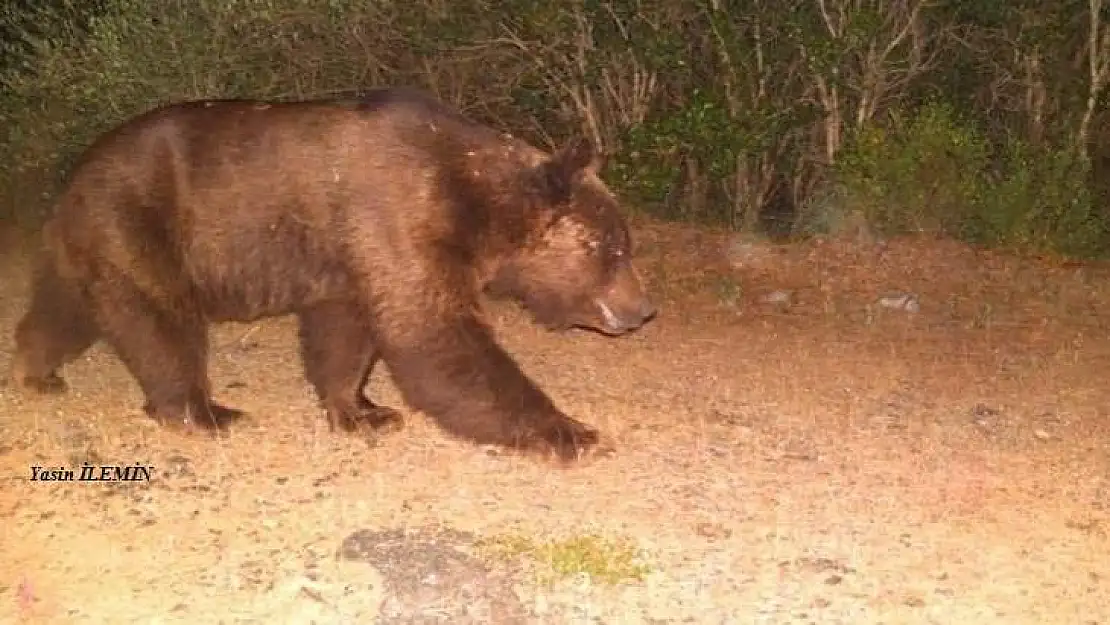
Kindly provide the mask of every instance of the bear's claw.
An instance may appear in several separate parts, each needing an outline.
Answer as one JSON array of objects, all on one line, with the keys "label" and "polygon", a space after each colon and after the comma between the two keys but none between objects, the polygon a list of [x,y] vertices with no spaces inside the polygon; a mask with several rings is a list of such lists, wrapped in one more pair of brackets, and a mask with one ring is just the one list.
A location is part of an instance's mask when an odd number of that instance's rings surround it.
[{"label": "bear's claw", "polygon": [[329,425],[332,431],[348,432],[348,433],[368,430],[373,433],[395,432],[403,429],[404,421],[402,414],[393,408],[372,404],[368,400],[362,399],[357,406],[337,407],[330,409],[327,413]]},{"label": "bear's claw", "polygon": [[568,417],[563,420],[554,422],[536,432],[533,442],[541,451],[555,455],[559,460],[565,463],[574,462],[581,460],[592,452],[600,442],[600,435],[598,431],[582,423]]},{"label": "bear's claw", "polygon": [[148,402],[144,407],[144,412],[151,418],[163,426],[196,431],[205,431],[213,435],[225,432],[230,424],[241,419],[246,415],[244,411],[224,406],[214,402],[208,403],[206,411],[193,410],[191,406],[180,409],[157,408]]}]

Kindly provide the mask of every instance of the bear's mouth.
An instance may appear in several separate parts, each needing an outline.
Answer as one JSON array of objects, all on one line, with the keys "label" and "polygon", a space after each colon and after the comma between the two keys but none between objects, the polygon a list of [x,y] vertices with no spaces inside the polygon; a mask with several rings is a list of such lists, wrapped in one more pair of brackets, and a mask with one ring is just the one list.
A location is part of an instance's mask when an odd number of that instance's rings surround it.
[{"label": "bear's mouth", "polygon": [[650,319],[652,315],[631,315],[615,309],[603,299],[598,298],[588,301],[588,311],[582,311],[570,322],[568,326],[593,331],[608,336],[621,336],[639,329]]},{"label": "bear's mouth", "polygon": [[590,326],[604,334],[612,336],[619,336],[639,329],[655,317],[657,310],[653,304],[646,299],[642,298],[635,304],[627,307],[623,306],[615,307],[603,298],[596,298],[591,301],[598,313],[599,323],[594,323]]},{"label": "bear's mouth", "polygon": [[655,315],[655,308],[645,301],[638,306],[625,307],[615,306],[602,297],[587,298],[576,305],[569,306],[564,303],[545,298],[533,298],[527,305],[535,322],[549,331],[567,331],[575,328],[594,331],[609,336],[618,336],[627,334],[640,328]]},{"label": "bear's mouth", "polygon": [[597,329],[602,332],[613,336],[624,334],[634,329],[630,324],[618,317],[604,300],[596,298],[593,302],[601,314],[602,323]]}]

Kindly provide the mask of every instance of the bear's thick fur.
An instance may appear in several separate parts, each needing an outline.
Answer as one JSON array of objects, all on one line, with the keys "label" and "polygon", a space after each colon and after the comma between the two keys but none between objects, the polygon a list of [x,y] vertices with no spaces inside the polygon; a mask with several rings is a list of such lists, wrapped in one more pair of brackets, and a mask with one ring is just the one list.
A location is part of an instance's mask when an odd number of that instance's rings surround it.
[{"label": "bear's thick fur", "polygon": [[423,92],[403,88],[378,90],[347,100],[296,102],[206,101],[169,105],[138,116],[96,140],[77,164],[43,233],[43,252],[34,271],[30,308],[17,326],[13,380],[23,388],[59,393],[67,387],[57,371],[100,339],[108,342],[140,385],[147,414],[163,423],[219,428],[242,413],[214,402],[207,372],[208,324],[297,314],[303,364],[333,427],[345,430],[396,423],[400,415],[367,399],[362,390],[373,365],[383,359],[406,402],[463,439],[573,457],[597,443],[597,431],[562,413],[498,344],[478,313],[482,290],[521,300],[538,322],[552,328],[587,327],[615,336],[639,327],[655,314],[631,262],[631,240],[616,199],[598,179],[592,146],[576,140],[553,155],[467,119]]}]

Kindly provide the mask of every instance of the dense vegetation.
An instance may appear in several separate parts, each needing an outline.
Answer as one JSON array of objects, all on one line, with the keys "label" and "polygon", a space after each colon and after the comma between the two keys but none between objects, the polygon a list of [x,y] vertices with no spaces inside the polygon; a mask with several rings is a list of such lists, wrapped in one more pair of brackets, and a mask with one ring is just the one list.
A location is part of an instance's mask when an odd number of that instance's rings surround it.
[{"label": "dense vegetation", "polygon": [[157,103],[191,97],[309,98],[393,83],[426,86],[476,117],[549,146],[576,132],[588,133],[611,153],[606,175],[638,209],[664,217],[801,235],[835,229],[848,215],[889,233],[921,231],[1032,251],[1087,255],[1110,251],[1106,185],[1110,184],[1110,117],[1106,113],[1105,85],[1110,76],[1110,9],[1100,0],[1064,0],[1051,4],[1025,0],[563,0],[417,0],[411,3],[376,0],[28,0],[8,3],[0,20],[5,55],[0,60],[0,154],[7,165],[0,174],[0,218],[31,224],[38,222],[69,162],[100,131]]}]

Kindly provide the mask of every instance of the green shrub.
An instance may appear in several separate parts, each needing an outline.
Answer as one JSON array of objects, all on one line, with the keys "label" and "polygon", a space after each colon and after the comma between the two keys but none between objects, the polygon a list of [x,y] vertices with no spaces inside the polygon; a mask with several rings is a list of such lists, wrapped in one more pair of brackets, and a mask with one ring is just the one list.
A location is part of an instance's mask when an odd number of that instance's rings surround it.
[{"label": "green shrub", "polygon": [[719,180],[727,175],[736,160],[732,155],[737,139],[743,136],[735,127],[725,105],[716,94],[695,90],[691,95],[687,106],[680,109],[661,111],[641,124],[627,128],[622,140],[622,150],[609,168],[613,178],[628,197],[644,206],[648,211],[672,218],[682,218],[694,221],[721,221],[724,216],[719,214],[690,214],[699,209],[688,205],[688,197],[681,194],[684,185],[690,185],[690,161],[708,180]]},{"label": "green shrub", "polygon": [[643,554],[629,540],[621,538],[609,538],[594,534],[583,534],[550,541],[538,541],[528,536],[505,534],[483,540],[478,545],[481,552],[490,557],[510,560],[523,556],[537,564],[536,577],[542,583],[551,584],[565,578],[585,574],[595,583],[613,585],[642,582],[652,571]]},{"label": "green shrub", "polygon": [[866,126],[841,153],[825,187],[810,200],[800,224],[805,234],[833,231],[852,214],[862,215],[874,230],[890,235],[918,232],[951,236],[986,245],[1078,256],[1096,255],[1108,245],[1107,224],[1095,208],[1088,185],[1088,164],[1071,147],[1034,149],[1021,140],[1011,139],[995,151],[975,125],[961,118],[946,104],[928,103],[907,119],[894,115],[886,125]]},{"label": "green shrub", "polygon": [[969,229],[974,238],[989,245],[1083,257],[1101,255],[1106,248],[1108,241],[1107,223],[1097,210],[1088,184],[1090,164],[1073,149],[1045,148],[1034,150],[1020,140],[1012,139],[1003,147],[1000,172],[983,185],[984,190],[974,222]]},{"label": "green shrub", "polygon": [[[981,178],[989,162],[987,142],[946,105],[929,103],[908,119],[895,115],[886,126],[872,125],[864,127],[840,154],[831,174],[831,184],[840,189],[840,206],[826,208],[846,214],[859,211],[876,230],[889,234],[920,232],[959,235],[968,219],[975,211],[980,193]],[[836,216],[815,215],[817,225],[836,220]]]},{"label": "green shrub", "polygon": [[[823,111],[816,105],[812,72],[825,73],[844,56],[820,54],[800,66],[796,8],[768,4],[758,11],[740,10],[736,4],[693,0],[593,0],[577,3],[422,0],[418,3],[351,0],[84,0],[48,0],[0,6],[0,159],[0,220],[35,223],[75,158],[97,135],[136,113],[168,101],[238,97],[292,99],[346,93],[392,84],[423,85],[475,118],[549,148],[584,131],[611,153],[604,175],[634,210],[643,209],[666,218],[754,229],[768,213],[768,202],[784,212],[792,192],[812,195],[795,216],[803,234],[832,230],[847,216],[887,233],[934,232],[980,242],[1087,255],[1107,247],[1106,226],[1087,189],[1088,166],[1067,149],[1045,148],[1038,153],[1014,139],[993,155],[985,131],[947,105],[934,102],[864,127],[848,140],[831,170],[814,160],[822,151]],[[820,29],[804,42],[811,53],[831,50]],[[849,111],[851,97],[839,103]]]}]

